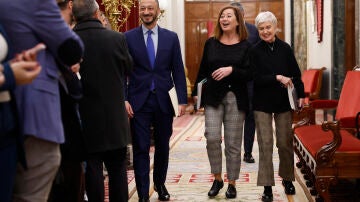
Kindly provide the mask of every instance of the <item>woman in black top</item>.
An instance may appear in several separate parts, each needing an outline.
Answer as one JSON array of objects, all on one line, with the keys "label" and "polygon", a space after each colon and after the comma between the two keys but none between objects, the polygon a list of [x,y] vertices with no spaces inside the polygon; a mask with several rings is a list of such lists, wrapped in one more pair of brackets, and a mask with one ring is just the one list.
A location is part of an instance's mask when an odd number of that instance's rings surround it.
[{"label": "woman in black top", "polygon": [[293,145],[292,122],[292,113],[289,101],[287,89],[288,86],[295,86],[299,99],[297,104],[302,108],[304,95],[304,87],[301,78],[301,73],[292,50],[288,44],[276,37],[277,21],[276,17],[270,12],[262,12],[255,18],[255,24],[259,32],[260,38],[263,39],[250,50],[250,59],[254,75],[254,90],[253,105],[257,136],[259,147],[259,165],[257,185],[265,187],[264,193],[262,197],[262,201],[272,201],[273,198],[271,186],[275,186],[272,157],[273,151],[273,129],[272,124],[274,119],[275,123],[276,147],[277,145],[280,160],[279,169],[279,175],[283,180],[282,182],[285,188],[285,194],[295,194],[295,189],[292,183],[295,179],[294,174],[294,160]]},{"label": "woman in black top", "polygon": [[[250,44],[246,39],[248,34],[247,33],[242,16],[238,8],[227,6],[220,11],[217,24],[214,33],[214,37],[209,38],[206,42],[201,63],[196,82],[197,83],[206,78],[206,89],[202,96],[202,100],[205,106],[205,136],[207,140],[207,152],[211,167],[211,172],[215,177],[213,184],[207,196],[213,197],[217,195],[219,191],[223,186],[222,171],[222,150],[221,146],[222,140],[222,123],[224,126],[224,135],[227,176],[229,183],[226,193],[226,198],[236,198],[235,180],[239,178],[241,159],[241,149],[243,125],[245,114],[248,109],[248,99],[246,82],[250,79],[250,68],[249,64],[248,51]],[[197,99],[197,89],[195,88],[193,93],[195,104]]]}]

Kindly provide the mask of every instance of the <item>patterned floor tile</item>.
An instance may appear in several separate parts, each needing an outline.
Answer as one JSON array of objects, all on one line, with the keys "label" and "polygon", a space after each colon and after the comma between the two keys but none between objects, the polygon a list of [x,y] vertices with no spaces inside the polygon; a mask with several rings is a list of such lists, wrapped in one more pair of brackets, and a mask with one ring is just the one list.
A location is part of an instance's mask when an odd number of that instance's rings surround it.
[{"label": "patterned floor tile", "polygon": [[[252,202],[261,201],[261,195],[263,191],[263,187],[256,186],[258,163],[258,151],[257,142],[254,143],[253,153],[256,163],[250,164],[242,161],[239,180],[236,181],[237,194],[237,198],[229,200],[225,196],[225,192],[227,188],[227,183],[226,172],[223,175],[225,183],[224,187],[217,196],[213,198],[209,198],[207,194],[213,182],[214,178],[210,173],[210,163],[209,165],[206,149],[206,140],[203,135],[204,133],[204,117],[200,114],[195,115],[185,115],[186,121],[181,120],[182,117],[175,119],[174,124],[177,131],[176,137],[172,137],[170,144],[171,149],[170,154],[168,173],[166,184],[168,190],[171,195],[171,201],[201,202],[204,201],[223,201]],[[278,163],[278,156],[276,148],[274,146],[274,165],[276,186],[273,186],[274,202],[301,201],[305,201],[306,198],[301,189],[297,190],[297,194],[288,198],[285,194],[281,182],[281,178],[277,175]],[[130,202],[137,202],[137,195],[133,180]],[[150,187],[150,202],[157,201],[157,193]],[[223,156],[223,170],[225,170],[225,156]],[[295,185],[298,189],[299,186],[296,182]],[[129,179],[132,176],[130,171]],[[129,190],[131,189],[129,185]]]}]

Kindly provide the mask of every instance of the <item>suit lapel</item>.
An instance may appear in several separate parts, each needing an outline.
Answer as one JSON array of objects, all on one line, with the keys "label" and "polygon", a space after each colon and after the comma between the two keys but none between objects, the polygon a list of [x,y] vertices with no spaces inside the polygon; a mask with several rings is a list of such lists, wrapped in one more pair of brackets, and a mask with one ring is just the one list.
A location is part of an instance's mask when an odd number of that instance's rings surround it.
[{"label": "suit lapel", "polygon": [[157,64],[157,62],[159,54],[158,55],[159,51],[160,50],[162,49],[162,45],[165,44],[161,42],[163,41],[159,39],[164,39],[163,36],[163,30],[159,25],[158,27],[158,42],[157,47],[155,60],[154,64],[154,68],[156,68]]},{"label": "suit lapel", "polygon": [[[151,69],[150,61],[147,52],[147,50],[145,42],[143,33],[142,26],[139,26],[136,31],[137,36],[133,39],[137,40],[134,42],[135,46],[136,47],[133,47],[137,49],[139,54],[138,58],[144,62],[141,63],[143,63],[145,67]],[[143,59],[146,58],[146,61]]]}]

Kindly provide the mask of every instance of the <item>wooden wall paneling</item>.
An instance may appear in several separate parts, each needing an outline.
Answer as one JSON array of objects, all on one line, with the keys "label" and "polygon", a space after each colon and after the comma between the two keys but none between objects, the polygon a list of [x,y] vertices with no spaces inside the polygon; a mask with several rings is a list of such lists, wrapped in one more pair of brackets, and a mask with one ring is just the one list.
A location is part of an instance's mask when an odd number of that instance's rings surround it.
[{"label": "wooden wall paneling", "polygon": [[258,3],[254,2],[243,2],[242,5],[244,9],[245,13],[245,15],[244,17],[246,22],[254,24],[255,23],[255,19],[258,13]]},{"label": "wooden wall paneling", "polygon": [[[188,76],[192,86],[193,86],[195,81],[200,64],[203,50],[204,44],[208,37],[207,33],[213,30],[207,30],[207,21],[213,21],[213,27],[216,27],[216,22],[220,9],[234,1],[226,0],[212,0],[210,1],[185,1],[185,64],[188,69]],[[284,0],[240,0],[245,10],[245,20],[250,23],[254,23],[254,20],[260,11],[270,11],[274,13],[278,20],[278,27],[280,31],[277,35],[280,39],[284,39]]]},{"label": "wooden wall paneling", "polygon": [[352,70],[352,68],[356,65],[355,48],[355,0],[346,0],[345,3],[345,48],[344,69],[347,70]]},{"label": "wooden wall paneling", "polygon": [[203,49],[206,39],[208,38],[207,21],[189,21],[186,23],[187,28],[185,31],[186,38],[185,47],[185,52],[186,62],[185,64],[188,70],[188,77],[190,81],[191,85],[194,85],[195,81],[201,61]]},{"label": "wooden wall paneling", "polygon": [[212,3],[212,6],[210,11],[212,19],[213,17],[215,21],[216,21],[219,14],[219,11],[224,7],[230,4],[228,3],[230,2],[216,2]]},{"label": "wooden wall paneling", "polygon": [[283,18],[284,16],[284,5],[283,1],[279,1],[279,0],[277,1],[264,1],[258,2],[259,8],[258,12],[266,11],[270,11],[278,18]]},{"label": "wooden wall paneling", "polygon": [[186,2],[185,7],[185,21],[189,20],[200,19],[208,19],[209,15],[210,5],[208,2],[204,3],[198,2]]}]

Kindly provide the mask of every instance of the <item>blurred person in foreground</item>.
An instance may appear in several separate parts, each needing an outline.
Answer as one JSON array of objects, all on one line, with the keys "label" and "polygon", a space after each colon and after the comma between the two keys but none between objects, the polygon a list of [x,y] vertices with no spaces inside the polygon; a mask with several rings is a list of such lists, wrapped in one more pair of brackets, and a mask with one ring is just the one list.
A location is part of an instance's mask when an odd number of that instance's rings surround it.
[{"label": "blurred person in foreground", "polygon": [[70,66],[79,62],[82,56],[83,50],[83,45],[79,37],[74,33],[71,30],[61,17],[59,9],[55,1],[47,1],[35,0],[30,3],[25,3],[20,0],[2,0],[0,3],[0,21],[8,35],[10,43],[14,53],[18,53],[34,46],[40,42],[46,44],[46,50],[42,51],[37,54],[37,60],[42,68],[39,75],[30,84],[17,87],[14,92],[18,113],[20,134],[24,136],[25,140],[24,144],[27,167],[26,171],[20,164],[17,170],[14,188],[13,201],[32,201],[43,202],[47,201],[55,175],[60,164],[61,157],[59,145],[64,142],[64,136],[63,127],[61,119],[60,99],[58,86],[59,76],[59,70],[55,60],[57,60],[65,65]]},{"label": "blurred person in foreground", "polygon": [[39,64],[36,60],[37,51],[43,50],[46,47],[42,44],[39,44],[32,49],[21,52],[14,59],[9,59],[11,48],[8,43],[6,33],[0,24],[0,106],[0,183],[0,191],[1,201],[6,202],[12,201],[12,194],[16,171],[17,162],[21,163],[23,167],[27,167],[24,160],[23,145],[23,139],[19,134],[19,126],[17,120],[15,101],[13,94],[13,91],[17,85],[22,85],[30,83],[40,72],[41,68]]},{"label": "blurred person in foreground", "polygon": [[127,146],[130,142],[130,129],[126,111],[125,109],[124,88],[126,77],[132,66],[132,60],[127,48],[125,37],[122,33],[106,29],[101,22],[99,6],[95,0],[73,0],[73,13],[76,23],[74,30],[84,42],[86,48],[80,70],[81,80],[83,91],[83,96],[80,101],[79,108],[83,129],[86,152],[86,168],[85,177],[86,191],[89,202],[97,202],[104,201],[104,187],[103,164],[105,165],[108,172],[109,182],[109,198],[110,202],[128,201],[127,164],[126,154],[127,152]]},{"label": "blurred person in foreground", "polygon": [[[236,181],[239,177],[241,161],[241,150],[243,125],[246,113],[249,106],[248,100],[247,83],[251,78],[248,51],[251,45],[247,40],[248,35],[241,12],[238,8],[231,6],[226,6],[220,10],[215,28],[214,35],[206,41],[200,66],[196,81],[196,84],[206,78],[205,90],[201,97],[205,107],[205,128],[206,146],[212,174],[214,174],[215,179],[211,188],[207,195],[214,198],[224,186],[224,182],[222,176],[222,125],[224,128],[224,135],[227,177],[229,181],[228,187],[225,194],[227,198],[234,198],[237,196],[236,185]],[[195,104],[198,98],[196,87],[192,93]]]},{"label": "blurred person in foreground", "polygon": [[288,97],[287,86],[295,86],[299,98],[298,103],[299,107],[303,106],[304,96],[304,86],[301,79],[301,73],[293,52],[290,46],[276,36],[277,26],[277,20],[273,13],[268,11],[259,13],[255,20],[255,26],[257,27],[261,41],[251,48],[250,57],[253,72],[254,82],[254,92],[253,105],[259,151],[259,166],[257,182],[257,186],[264,186],[264,192],[262,196],[262,200],[267,202],[273,200],[272,188],[275,184],[274,177],[273,154],[273,146],[274,142],[273,135],[273,120],[275,123],[275,127],[276,147],[277,147],[280,161],[278,174],[282,179],[282,183],[285,189],[286,194],[291,195],[295,195],[295,188],[291,181],[295,181],[294,170],[294,157],[293,144],[292,121],[292,112]]},{"label": "blurred person in foreground", "polygon": [[[80,67],[79,63],[74,65],[69,68],[58,62],[58,66],[61,73],[59,81],[59,85],[61,109],[62,121],[64,129],[65,141],[64,143],[60,145],[61,157],[61,163],[52,187],[48,202],[61,202],[65,201],[74,202],[84,202],[84,194],[85,186],[83,161],[85,157],[85,152],[84,142],[78,110],[78,102],[82,95],[82,88],[80,79],[77,75]],[[74,26],[74,21],[72,11],[73,0],[57,0],[57,4],[61,11],[61,15],[70,28]]]}]

